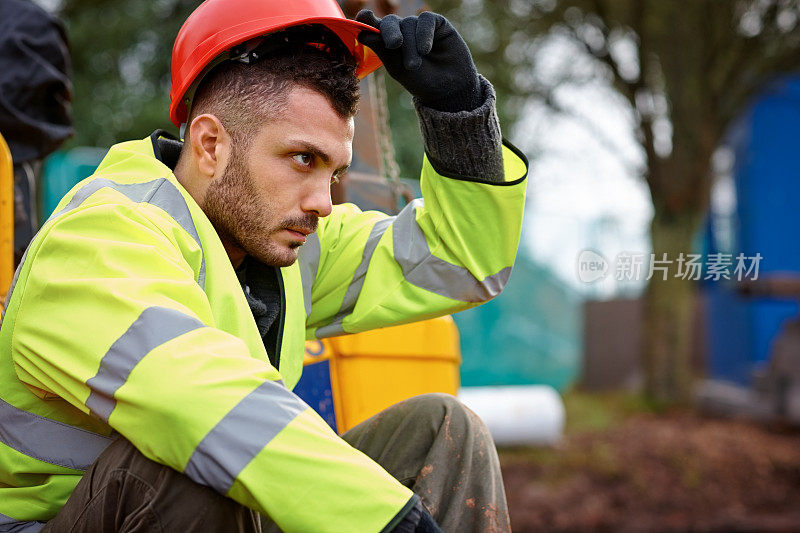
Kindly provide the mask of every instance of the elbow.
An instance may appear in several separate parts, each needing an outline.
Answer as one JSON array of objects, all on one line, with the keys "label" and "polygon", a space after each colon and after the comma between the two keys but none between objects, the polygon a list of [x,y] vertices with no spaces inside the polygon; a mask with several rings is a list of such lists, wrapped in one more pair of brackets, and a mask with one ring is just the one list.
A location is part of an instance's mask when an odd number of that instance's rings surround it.
[{"label": "elbow", "polygon": [[482,280],[475,280],[475,284],[472,288],[471,292],[465,300],[474,303],[484,303],[491,300],[501,293],[507,284],[512,268],[506,267],[492,275],[486,277]]},{"label": "elbow", "polygon": [[491,300],[501,292],[507,283],[512,269],[508,266],[493,274],[480,278],[478,274],[463,266],[458,266],[429,255],[426,261],[404,269],[404,280],[411,285],[454,300],[470,304],[479,304]]}]

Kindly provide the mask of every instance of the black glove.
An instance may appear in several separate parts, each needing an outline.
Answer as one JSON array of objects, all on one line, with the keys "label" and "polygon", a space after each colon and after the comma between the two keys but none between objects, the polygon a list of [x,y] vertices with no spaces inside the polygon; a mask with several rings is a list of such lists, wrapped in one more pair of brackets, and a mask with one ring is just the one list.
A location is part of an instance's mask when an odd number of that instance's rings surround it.
[{"label": "black glove", "polygon": [[417,500],[415,506],[408,511],[402,521],[393,528],[392,533],[442,533],[442,531],[436,523],[430,513],[416,496]]},{"label": "black glove", "polygon": [[362,10],[356,15],[356,20],[379,29],[381,34],[365,31],[359,33],[358,40],[377,54],[392,77],[396,80],[423,105],[441,111],[452,112],[474,110],[482,103],[480,84],[477,71],[466,43],[446,18],[433,12],[423,12],[419,15],[402,18],[391,14],[379,20],[370,10]]}]

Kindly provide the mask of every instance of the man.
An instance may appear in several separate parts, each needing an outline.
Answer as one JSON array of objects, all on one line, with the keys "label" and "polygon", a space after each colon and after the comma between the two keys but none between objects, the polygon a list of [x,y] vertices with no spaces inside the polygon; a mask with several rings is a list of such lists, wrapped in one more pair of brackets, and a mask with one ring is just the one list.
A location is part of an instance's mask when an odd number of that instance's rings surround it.
[{"label": "man", "polygon": [[[508,278],[518,242],[524,198],[525,161],[510,148],[501,146],[491,85],[478,76],[464,41],[443,17],[430,13],[404,19],[360,13],[356,22],[345,20],[335,1],[209,0],[200,6],[181,28],[173,52],[171,118],[184,129],[184,143],[159,135],[113,146],[96,172],[67,195],[31,244],[17,273],[0,332],[0,523],[16,531],[53,531],[259,531],[259,512],[285,531],[439,531],[508,530],[508,521],[496,454],[490,437],[477,419],[452,398],[435,394],[409,400],[357,426],[341,439],[291,391],[302,370],[303,339],[352,332],[458,311],[495,296]],[[379,56],[390,73],[415,95],[427,152],[422,178],[424,201],[415,201],[394,218],[348,206],[331,206],[329,186],[349,166],[358,78],[378,66],[356,37]]]}]

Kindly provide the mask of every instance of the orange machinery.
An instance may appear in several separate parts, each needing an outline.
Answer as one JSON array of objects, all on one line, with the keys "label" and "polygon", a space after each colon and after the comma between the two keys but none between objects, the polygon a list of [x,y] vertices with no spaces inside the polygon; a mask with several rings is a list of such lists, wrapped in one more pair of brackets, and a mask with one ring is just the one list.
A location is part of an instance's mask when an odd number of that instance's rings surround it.
[{"label": "orange machinery", "polygon": [[10,150],[2,135],[0,135],[0,307],[5,301],[5,297],[12,280],[14,268],[13,246],[14,232],[13,185],[13,165]]}]

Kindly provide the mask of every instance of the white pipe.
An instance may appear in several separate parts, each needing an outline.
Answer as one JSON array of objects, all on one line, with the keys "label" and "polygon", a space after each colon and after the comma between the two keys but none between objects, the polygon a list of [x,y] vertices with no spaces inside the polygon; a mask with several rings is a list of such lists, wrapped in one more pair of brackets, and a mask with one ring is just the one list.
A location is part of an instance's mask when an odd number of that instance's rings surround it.
[{"label": "white pipe", "polygon": [[547,385],[530,385],[524,386],[481,387],[462,387],[458,394],[458,398],[484,421],[497,445],[550,445],[556,443],[562,435],[564,426],[565,412],[562,399],[556,390]]}]

